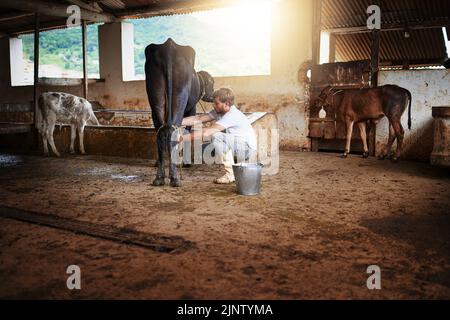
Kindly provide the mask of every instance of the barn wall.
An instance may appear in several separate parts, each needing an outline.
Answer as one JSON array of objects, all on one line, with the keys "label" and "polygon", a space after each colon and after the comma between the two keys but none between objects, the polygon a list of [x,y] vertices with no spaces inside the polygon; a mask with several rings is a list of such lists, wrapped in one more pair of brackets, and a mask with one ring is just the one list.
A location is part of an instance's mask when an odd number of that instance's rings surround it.
[{"label": "barn wall", "polygon": [[[396,84],[409,90],[412,94],[412,128],[410,132],[407,128],[407,110],[402,118],[402,124],[405,129],[405,136],[404,157],[410,159],[428,162],[433,148],[433,132],[434,128],[432,114],[432,106],[450,106],[450,70],[402,70],[400,71],[381,71],[379,77],[379,85],[390,84]],[[387,119],[383,119],[377,126],[377,153],[381,151],[388,138],[388,123]]]},{"label": "barn wall", "polygon": [[[274,3],[272,18],[272,27],[271,76],[232,77],[216,78],[216,87],[228,86],[235,90],[238,105],[245,111],[270,111],[276,114],[278,121],[281,148],[290,149],[309,149],[310,144],[307,135],[307,90],[299,80],[299,70],[307,60],[311,60],[312,52],[311,48],[312,8],[313,0],[287,0]],[[146,93],[144,81],[122,81],[122,69],[118,66],[121,60],[120,46],[121,36],[125,29],[119,24],[103,25],[99,30],[100,60],[101,77],[106,81],[102,83],[89,84],[89,100],[95,100],[110,109],[149,110]],[[3,62],[0,66],[0,102],[12,102],[33,101],[33,86],[11,87],[9,77],[9,64]],[[80,85],[75,87],[42,87],[40,91],[62,91],[75,94],[82,95],[82,89]],[[0,61],[4,62],[9,61],[9,38],[2,38],[0,42]],[[205,108],[211,109],[210,105],[203,103]]]}]

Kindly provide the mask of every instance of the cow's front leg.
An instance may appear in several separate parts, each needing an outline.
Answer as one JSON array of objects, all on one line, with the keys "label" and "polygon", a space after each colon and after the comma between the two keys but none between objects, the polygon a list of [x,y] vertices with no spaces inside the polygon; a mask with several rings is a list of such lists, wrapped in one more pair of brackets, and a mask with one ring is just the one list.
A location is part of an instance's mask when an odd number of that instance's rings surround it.
[{"label": "cow's front leg", "polygon": [[348,118],[347,117],[345,121],[346,123],[346,143],[345,150],[342,156],[344,158],[346,158],[350,152],[350,147],[353,130],[354,121]]},{"label": "cow's front leg", "polygon": [[366,122],[359,122],[358,124],[360,132],[360,136],[362,140],[363,144],[364,153],[363,154],[363,158],[368,158],[369,156],[369,152],[367,143],[366,126]]}]

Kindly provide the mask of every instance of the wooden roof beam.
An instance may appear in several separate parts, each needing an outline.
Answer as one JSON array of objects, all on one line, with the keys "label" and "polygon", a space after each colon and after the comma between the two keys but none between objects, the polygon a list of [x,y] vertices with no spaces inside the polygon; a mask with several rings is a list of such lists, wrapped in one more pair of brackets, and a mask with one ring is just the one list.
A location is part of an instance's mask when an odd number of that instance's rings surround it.
[{"label": "wooden roof beam", "polygon": [[[50,16],[61,17],[67,18],[69,15],[67,11],[68,6],[58,3],[50,1],[38,0],[33,1],[23,0],[4,0],[0,2],[0,7],[12,8],[13,9],[42,14]],[[106,13],[102,13],[94,12],[80,7],[81,19],[94,22],[114,22],[120,20],[113,15]]]},{"label": "wooden roof beam", "polygon": [[115,10],[114,13],[117,17],[123,18],[137,16],[141,15],[146,16],[155,16],[167,14],[173,14],[191,12],[210,9],[220,7],[222,7],[239,4],[239,0],[217,0],[213,2],[209,0],[180,0],[168,2],[157,3],[141,7],[121,9],[122,10]]}]

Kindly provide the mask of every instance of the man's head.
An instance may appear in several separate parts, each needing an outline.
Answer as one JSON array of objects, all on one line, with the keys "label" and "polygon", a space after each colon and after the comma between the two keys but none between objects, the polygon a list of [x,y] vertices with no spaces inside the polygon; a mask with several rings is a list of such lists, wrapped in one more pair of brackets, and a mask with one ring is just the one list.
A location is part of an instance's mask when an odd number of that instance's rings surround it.
[{"label": "man's head", "polygon": [[228,88],[223,88],[216,90],[213,95],[214,104],[214,108],[216,112],[220,114],[224,114],[229,111],[232,105],[234,105],[234,94],[232,90]]}]

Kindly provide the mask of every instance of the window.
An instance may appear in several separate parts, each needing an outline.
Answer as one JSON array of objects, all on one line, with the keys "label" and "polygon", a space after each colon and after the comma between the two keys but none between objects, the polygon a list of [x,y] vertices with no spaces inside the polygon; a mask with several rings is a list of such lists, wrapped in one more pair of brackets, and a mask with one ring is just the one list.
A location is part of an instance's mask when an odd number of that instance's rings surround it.
[{"label": "window", "polygon": [[[39,77],[60,78],[83,78],[82,50],[82,34],[81,27],[74,27],[40,32],[39,61]],[[24,34],[15,39],[11,39],[11,75],[12,85],[33,85],[34,63],[34,34]],[[89,78],[99,78],[98,28],[98,24],[87,25],[87,65]],[[15,56],[22,51],[22,55]]]},{"label": "window", "polygon": [[196,71],[205,70],[215,76],[232,76],[265,75],[270,74],[270,40],[271,18],[271,1],[260,0],[256,3],[193,13],[184,15],[164,16],[145,19],[137,19],[128,21],[134,25],[135,73],[137,78],[144,79],[145,47],[151,43],[163,43],[170,37],[180,45],[189,45],[196,50]]}]

